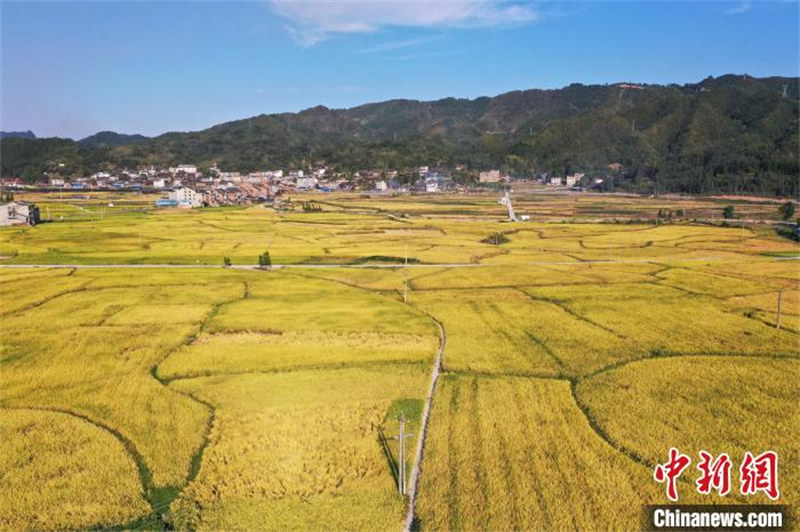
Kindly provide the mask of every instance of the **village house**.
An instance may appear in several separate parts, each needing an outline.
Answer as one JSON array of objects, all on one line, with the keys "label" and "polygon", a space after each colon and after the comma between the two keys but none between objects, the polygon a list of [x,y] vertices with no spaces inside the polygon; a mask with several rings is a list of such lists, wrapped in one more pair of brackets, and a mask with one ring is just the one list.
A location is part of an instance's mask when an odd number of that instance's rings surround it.
[{"label": "village house", "polygon": [[576,174],[567,175],[566,178],[566,185],[569,187],[575,186],[584,176],[586,174],[580,173],[574,173]]},{"label": "village house", "polygon": [[237,182],[237,183],[242,181],[242,175],[238,172],[219,172],[218,175],[219,178],[224,181]]},{"label": "village house", "polygon": [[498,183],[501,179],[500,170],[492,170],[484,171],[480,172],[479,177],[479,183]]},{"label": "village house", "polygon": [[168,171],[172,175],[181,173],[189,175],[197,174],[197,168],[195,165],[187,164],[181,164],[176,167],[170,167]]},{"label": "village house", "polygon": [[296,186],[298,190],[305,190],[315,188],[318,182],[318,181],[315,177],[303,177],[301,176],[296,178]]},{"label": "village house", "polygon": [[39,208],[35,204],[19,201],[14,201],[0,205],[0,226],[23,225],[36,225],[40,220]]}]

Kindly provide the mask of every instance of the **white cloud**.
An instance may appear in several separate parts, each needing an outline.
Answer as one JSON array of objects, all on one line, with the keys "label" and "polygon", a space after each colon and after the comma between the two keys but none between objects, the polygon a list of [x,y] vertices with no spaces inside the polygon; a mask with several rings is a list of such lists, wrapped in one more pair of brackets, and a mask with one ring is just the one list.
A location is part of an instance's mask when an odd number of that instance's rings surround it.
[{"label": "white cloud", "polygon": [[389,41],[367,48],[359,50],[359,53],[369,54],[390,51],[428,44],[440,39],[440,36],[436,36],[432,37],[422,37],[398,41]]},{"label": "white cloud", "polygon": [[752,6],[750,0],[743,0],[735,7],[731,8],[726,11],[726,14],[740,14],[748,12]]},{"label": "white cloud", "polygon": [[286,0],[269,0],[273,11],[286,21],[286,29],[295,41],[303,45],[309,46],[317,43],[332,35],[339,34],[375,32],[384,27],[451,28],[455,27],[462,28],[493,27],[525,24],[537,20],[539,16],[529,3],[514,3],[503,0],[460,0],[440,1],[362,0],[352,1],[322,0],[318,1]]}]

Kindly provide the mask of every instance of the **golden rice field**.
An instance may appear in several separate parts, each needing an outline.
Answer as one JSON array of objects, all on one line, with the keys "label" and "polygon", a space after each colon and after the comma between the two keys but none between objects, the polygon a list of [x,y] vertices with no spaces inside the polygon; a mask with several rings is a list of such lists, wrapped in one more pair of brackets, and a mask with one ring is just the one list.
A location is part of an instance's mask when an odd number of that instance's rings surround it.
[{"label": "golden rice field", "polygon": [[[623,211],[640,220],[652,219],[660,208],[682,207],[700,220],[725,205],[709,200],[585,196],[521,197],[517,210],[541,215],[518,225],[503,222],[503,209],[489,196],[414,196],[384,198],[338,195],[322,198],[322,213],[278,212],[261,206],[190,211],[144,209],[91,219],[73,217],[31,228],[0,228],[0,265],[0,293],[0,530],[13,531],[104,528],[202,530],[402,530],[410,500],[397,492],[399,414],[409,419],[406,464],[413,467],[426,400],[444,331],[441,372],[432,400],[414,507],[414,527],[423,530],[638,530],[645,504],[665,503],[664,487],[653,480],[653,468],[673,445],[696,459],[698,450],[729,453],[735,462],[746,451],[776,450],[780,458],[781,504],[800,504],[800,387],[800,247],[763,226],[728,227],[706,224],[605,223]],[[682,503],[763,502],[765,497],[698,495],[692,488],[693,471],[680,486]],[[237,266],[251,266],[267,248],[277,269],[222,268],[223,256]],[[756,202],[740,207],[752,219],[768,219],[774,206]],[[108,197],[70,202],[71,208],[100,209]]]}]

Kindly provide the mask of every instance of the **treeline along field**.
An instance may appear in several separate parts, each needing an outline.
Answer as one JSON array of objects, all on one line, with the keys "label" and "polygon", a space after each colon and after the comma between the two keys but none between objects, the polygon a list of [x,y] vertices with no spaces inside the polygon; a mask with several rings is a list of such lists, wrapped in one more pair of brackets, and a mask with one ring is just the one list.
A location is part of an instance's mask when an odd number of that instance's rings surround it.
[{"label": "treeline along field", "polygon": [[[20,266],[0,268],[0,438],[0,491],[19,502],[0,505],[1,530],[124,528],[138,529],[401,530],[409,501],[397,493],[397,417],[402,411],[410,421],[408,449],[416,448],[420,416],[440,341],[439,321],[447,336],[422,459],[414,526],[422,530],[627,530],[639,528],[642,505],[667,500],[651,473],[673,445],[695,458],[700,448],[738,460],[745,451],[776,450],[780,458],[781,504],[798,504],[798,399],[800,310],[798,246],[761,226],[730,227],[684,224],[501,223],[494,203],[476,200],[468,213],[433,213],[440,201],[421,197],[404,203],[408,217],[398,217],[398,200],[375,201],[341,198],[321,214],[274,213],[261,208],[152,213],[0,230],[1,262]],[[221,256],[232,256],[234,264],[250,265],[267,248],[276,263],[297,266],[273,271],[222,269]],[[766,502],[764,498],[697,496],[690,481],[679,483],[682,502]],[[210,265],[204,268],[134,267],[138,264]],[[507,237],[501,245],[483,241],[498,231]],[[419,262],[403,271],[405,252]],[[384,261],[369,257],[396,257],[393,269]]]}]

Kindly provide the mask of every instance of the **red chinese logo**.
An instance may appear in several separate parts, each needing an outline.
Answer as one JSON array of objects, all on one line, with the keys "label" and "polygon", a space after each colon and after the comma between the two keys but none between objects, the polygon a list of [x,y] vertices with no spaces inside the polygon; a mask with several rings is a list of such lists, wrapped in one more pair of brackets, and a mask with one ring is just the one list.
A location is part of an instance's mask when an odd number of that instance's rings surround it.
[{"label": "red chinese logo", "polygon": [[667,482],[666,492],[669,499],[676,502],[678,498],[676,482],[681,473],[691,464],[691,459],[686,455],[679,453],[677,449],[671,448],[669,452],[669,460],[664,464],[658,464],[655,469],[654,474],[654,479],[660,483]]},{"label": "red chinese logo", "polygon": [[700,451],[701,462],[697,466],[703,475],[696,481],[697,491],[702,494],[709,494],[712,489],[718,491],[720,496],[726,496],[730,491],[730,477],[731,461],[728,455],[724,453],[721,454],[714,460],[712,455],[704,451]]},{"label": "red chinese logo", "polygon": [[750,452],[746,452],[740,469],[741,483],[741,493],[744,495],[754,494],[760,491],[764,492],[767,496],[774,500],[779,497],[777,474],[777,464],[778,458],[776,453],[772,451],[767,451],[754,458]]},{"label": "red chinese logo", "polygon": [[[742,495],[753,495],[761,491],[773,500],[778,499],[780,495],[778,484],[778,455],[773,451],[767,451],[755,457],[749,452],[745,452],[740,468],[740,491]],[[726,453],[722,453],[716,457],[702,449],[699,453],[700,459],[697,468],[701,474],[695,483],[699,494],[709,494],[716,490],[720,496],[726,496],[731,490],[731,477],[732,461]],[[666,484],[666,495],[673,502],[678,500],[677,483],[678,479],[691,463],[689,456],[681,453],[675,448],[670,448],[668,461],[655,466],[654,477],[657,482]]]}]

